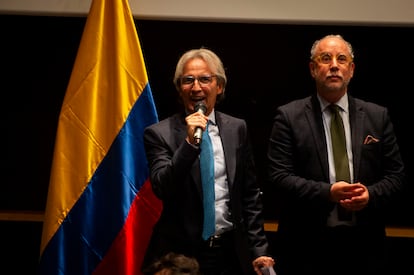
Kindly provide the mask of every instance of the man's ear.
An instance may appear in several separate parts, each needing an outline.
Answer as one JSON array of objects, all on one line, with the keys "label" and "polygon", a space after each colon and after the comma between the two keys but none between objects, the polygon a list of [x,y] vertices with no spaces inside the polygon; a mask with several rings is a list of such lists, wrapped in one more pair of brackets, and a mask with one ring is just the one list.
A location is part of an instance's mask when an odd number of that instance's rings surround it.
[{"label": "man's ear", "polygon": [[315,63],[311,61],[309,64],[309,66],[310,72],[312,77],[315,77],[316,73],[316,68]]}]

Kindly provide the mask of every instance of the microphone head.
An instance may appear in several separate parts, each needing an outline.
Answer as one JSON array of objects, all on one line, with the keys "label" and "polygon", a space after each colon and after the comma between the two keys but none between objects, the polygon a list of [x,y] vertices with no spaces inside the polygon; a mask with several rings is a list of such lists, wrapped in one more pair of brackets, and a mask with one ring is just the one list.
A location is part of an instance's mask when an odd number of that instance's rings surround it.
[{"label": "microphone head", "polygon": [[202,101],[197,102],[194,106],[194,111],[197,112],[203,112],[201,113],[205,114],[207,110],[207,108],[204,102]]}]

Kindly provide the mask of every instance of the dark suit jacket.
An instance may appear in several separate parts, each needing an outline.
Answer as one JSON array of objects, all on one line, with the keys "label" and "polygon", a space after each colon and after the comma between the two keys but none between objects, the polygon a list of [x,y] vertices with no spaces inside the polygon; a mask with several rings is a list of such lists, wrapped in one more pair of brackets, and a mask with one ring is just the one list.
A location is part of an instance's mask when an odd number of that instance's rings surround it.
[{"label": "dark suit jacket", "polygon": [[[203,219],[202,192],[199,163],[199,148],[189,144],[185,141],[186,135],[186,128],[184,114],[179,113],[145,129],[144,136],[144,142],[150,169],[150,178],[154,193],[163,201],[163,210],[159,220],[155,226],[146,256],[146,263],[166,252],[173,251],[196,257],[202,242],[201,238]],[[259,188],[256,181],[255,168],[246,125],[245,121],[216,111],[216,122],[219,129],[224,151],[230,197],[230,203],[229,207],[236,234],[235,246],[240,255],[241,262],[250,269],[253,258],[263,255],[267,255],[267,241],[263,230],[262,205]]]},{"label": "dark suit jacket", "polygon": [[[268,154],[270,183],[274,185],[282,200],[279,227],[280,234],[294,234],[304,237],[315,237],[325,226],[329,212],[333,209],[334,205],[329,199],[329,173],[326,141],[320,105],[315,95],[279,107],[276,114],[271,135]],[[385,237],[384,210],[391,200],[399,194],[404,185],[404,167],[387,109],[381,106],[354,98],[348,95],[354,172],[354,181],[363,183],[368,188],[370,196],[368,207],[356,213],[357,227],[361,228],[373,235],[380,237]],[[364,140],[369,134],[380,140],[369,144],[364,144]]]}]

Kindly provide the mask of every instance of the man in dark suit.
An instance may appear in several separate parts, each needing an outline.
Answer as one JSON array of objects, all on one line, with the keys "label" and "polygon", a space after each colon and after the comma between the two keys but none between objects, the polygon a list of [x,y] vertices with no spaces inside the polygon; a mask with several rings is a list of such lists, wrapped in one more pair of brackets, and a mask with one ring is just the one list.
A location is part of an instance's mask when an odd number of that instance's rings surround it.
[{"label": "man in dark suit", "polygon": [[[382,274],[386,272],[384,211],[392,200],[396,199],[403,188],[405,179],[403,163],[387,108],[355,98],[348,94],[348,85],[354,73],[354,55],[352,46],[339,35],[328,35],[314,43],[311,50],[310,72],[316,83],[316,94],[306,98],[294,101],[278,108],[269,141],[268,153],[269,169],[269,183],[274,185],[280,202],[278,237],[276,270],[279,275],[370,274]],[[332,104],[339,106],[341,117],[343,121],[346,140],[346,151],[349,179],[345,181],[336,177],[330,129],[331,113],[328,106]],[[347,217],[342,218],[341,211],[347,213]]]},{"label": "man in dark suit", "polygon": [[[155,226],[145,258],[144,267],[167,253],[173,252],[196,258],[200,265],[200,270],[203,275],[236,275],[256,273],[261,274],[260,267],[273,266],[274,262],[268,254],[268,243],[264,232],[260,191],[256,181],[255,168],[245,121],[214,110],[216,103],[223,98],[227,79],[222,62],[216,54],[209,50],[204,48],[187,51],[178,61],[174,78],[174,82],[184,107],[183,111],[145,129],[144,138],[145,148],[150,170],[150,178],[154,193],[163,201],[163,209],[159,221]],[[214,155],[214,191],[215,225],[212,234],[203,239],[203,187],[201,181],[199,156],[201,149],[198,145],[195,133],[197,128],[207,131],[212,143]],[[205,106],[205,110],[195,110],[195,106]]]}]

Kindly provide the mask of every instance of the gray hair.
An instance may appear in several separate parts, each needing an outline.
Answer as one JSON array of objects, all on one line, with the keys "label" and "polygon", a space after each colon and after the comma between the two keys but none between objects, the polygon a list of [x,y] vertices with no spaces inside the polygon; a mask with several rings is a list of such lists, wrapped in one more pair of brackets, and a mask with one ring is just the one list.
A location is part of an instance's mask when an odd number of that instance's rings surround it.
[{"label": "gray hair", "polygon": [[214,52],[208,49],[204,48],[198,49],[193,49],[186,52],[182,55],[177,64],[173,81],[178,92],[181,88],[181,79],[184,69],[185,64],[190,60],[195,59],[201,59],[207,63],[207,65],[214,75],[216,75],[217,83],[223,87],[223,92],[217,96],[217,102],[221,101],[224,97],[224,93],[227,81],[227,79],[222,61]]},{"label": "gray hair", "polygon": [[345,42],[346,45],[350,54],[351,58],[354,59],[354,54],[352,45],[341,36],[342,35],[336,34],[329,34],[331,35],[327,35],[320,39],[315,41],[311,47],[310,56],[311,61],[315,56],[316,49],[321,41],[327,38],[337,38]]}]

